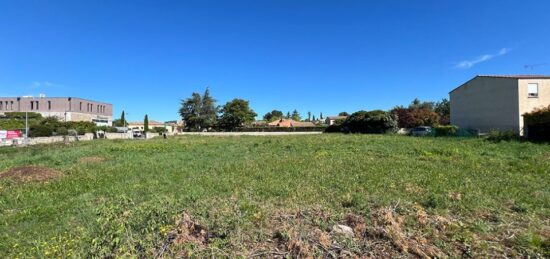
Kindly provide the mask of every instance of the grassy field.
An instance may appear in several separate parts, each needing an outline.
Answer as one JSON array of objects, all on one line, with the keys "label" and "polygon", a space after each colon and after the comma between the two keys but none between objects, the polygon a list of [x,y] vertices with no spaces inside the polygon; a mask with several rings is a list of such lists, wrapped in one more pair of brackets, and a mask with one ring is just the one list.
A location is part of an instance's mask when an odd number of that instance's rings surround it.
[{"label": "grassy field", "polygon": [[[385,135],[323,135],[305,136],[243,137],[218,137],[190,136],[144,141],[120,141],[114,140],[0,149],[0,190],[0,258],[45,256],[84,257],[136,256],[152,257],[193,256],[325,257],[347,256],[438,257],[550,256],[550,146],[516,142],[493,143],[480,139],[438,138],[419,138]],[[338,224],[351,227],[351,232]]]}]

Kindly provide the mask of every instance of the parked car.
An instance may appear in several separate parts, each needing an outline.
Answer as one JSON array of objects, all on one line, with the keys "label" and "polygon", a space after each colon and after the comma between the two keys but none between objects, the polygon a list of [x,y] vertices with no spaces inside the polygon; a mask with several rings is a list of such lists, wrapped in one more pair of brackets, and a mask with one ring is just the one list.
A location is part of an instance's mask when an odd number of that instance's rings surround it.
[{"label": "parked car", "polygon": [[426,136],[431,134],[432,132],[432,128],[428,126],[422,126],[414,128],[410,131],[410,135],[415,136]]}]

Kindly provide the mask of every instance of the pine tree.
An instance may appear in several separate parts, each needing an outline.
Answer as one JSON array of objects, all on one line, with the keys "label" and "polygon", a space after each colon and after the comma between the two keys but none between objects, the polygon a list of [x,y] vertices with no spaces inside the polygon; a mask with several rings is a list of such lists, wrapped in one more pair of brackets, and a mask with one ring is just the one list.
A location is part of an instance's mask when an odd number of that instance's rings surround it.
[{"label": "pine tree", "polygon": [[316,119],[315,114],[314,116],[313,114],[312,121],[314,121],[315,123]]},{"label": "pine tree", "polygon": [[321,111],[319,119],[322,120],[323,120],[323,115]]},{"label": "pine tree", "polygon": [[291,115],[290,116],[290,112],[287,112],[287,114],[285,118],[288,119],[290,119]]},{"label": "pine tree", "polygon": [[144,118],[144,132],[148,132],[149,130],[149,124],[148,115],[146,114]]},{"label": "pine tree", "polygon": [[308,111],[308,121],[311,121],[311,115],[312,115],[310,111]]},{"label": "pine tree", "polygon": [[123,124],[119,126],[126,126],[125,113],[125,112],[123,109],[120,119],[120,123]]},{"label": "pine tree", "polygon": [[291,117],[292,119],[292,120],[296,121],[300,121],[301,119],[301,117],[298,111],[295,109],[292,113]]}]

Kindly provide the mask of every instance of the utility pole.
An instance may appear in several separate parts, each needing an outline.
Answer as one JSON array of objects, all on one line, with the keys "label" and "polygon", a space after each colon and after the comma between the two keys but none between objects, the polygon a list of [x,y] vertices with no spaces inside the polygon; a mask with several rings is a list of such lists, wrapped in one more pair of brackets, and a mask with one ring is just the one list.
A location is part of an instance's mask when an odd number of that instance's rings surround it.
[{"label": "utility pole", "polygon": [[28,143],[28,130],[29,132],[28,123],[28,112],[29,111],[25,110],[25,116],[26,114],[25,119],[25,141],[24,145],[26,146]]}]

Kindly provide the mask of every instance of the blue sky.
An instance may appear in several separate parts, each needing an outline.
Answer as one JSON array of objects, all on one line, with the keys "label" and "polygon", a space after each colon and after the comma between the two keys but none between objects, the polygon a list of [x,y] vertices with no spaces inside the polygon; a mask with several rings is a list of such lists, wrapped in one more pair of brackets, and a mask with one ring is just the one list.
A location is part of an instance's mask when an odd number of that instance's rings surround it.
[{"label": "blue sky", "polygon": [[[44,92],[47,96],[74,96],[114,103],[116,118],[124,108],[131,120],[141,120],[146,113],[154,120],[178,119],[179,100],[188,97],[194,91],[202,92],[208,86],[220,105],[235,97],[250,99],[251,106],[260,116],[274,108],[287,112],[296,109],[304,116],[308,111],[330,115],[343,111],[387,109],[400,104],[406,105],[416,97],[425,100],[438,100],[448,96],[448,92],[477,74],[550,74],[550,1],[447,1],[443,0],[421,1],[300,1],[296,0],[212,1],[16,1],[0,0],[0,96],[37,95]],[[524,65],[538,65],[528,69]]]}]

